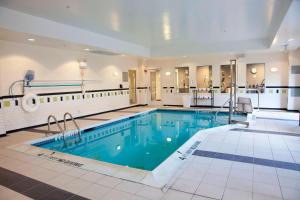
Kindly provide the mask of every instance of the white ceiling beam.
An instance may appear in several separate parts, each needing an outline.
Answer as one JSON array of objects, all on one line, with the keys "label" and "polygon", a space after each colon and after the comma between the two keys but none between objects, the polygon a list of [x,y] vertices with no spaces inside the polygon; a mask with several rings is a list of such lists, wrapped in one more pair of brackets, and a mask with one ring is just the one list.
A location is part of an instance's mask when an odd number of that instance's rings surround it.
[{"label": "white ceiling beam", "polygon": [[85,45],[92,46],[96,48],[105,49],[109,51],[120,53],[149,57],[150,55],[150,50],[143,46],[120,40],[85,30],[72,26],[55,22],[50,20],[30,15],[20,12],[6,8],[0,7],[0,27],[6,29],[13,31],[20,32],[45,37],[61,40],[67,41],[73,43]]}]

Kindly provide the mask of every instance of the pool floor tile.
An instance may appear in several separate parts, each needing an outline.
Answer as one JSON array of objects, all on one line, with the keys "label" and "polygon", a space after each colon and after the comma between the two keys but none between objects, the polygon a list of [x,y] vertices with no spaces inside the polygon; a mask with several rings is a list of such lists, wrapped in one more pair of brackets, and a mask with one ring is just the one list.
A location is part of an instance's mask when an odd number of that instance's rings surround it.
[{"label": "pool floor tile", "polygon": [[265,183],[257,182],[253,182],[253,192],[256,193],[263,194],[268,196],[272,196],[278,198],[282,198],[281,190],[278,184],[277,186],[267,184]]},{"label": "pool floor tile", "polygon": [[162,198],[162,200],[191,200],[191,199],[193,195],[191,194],[181,192],[170,189],[170,190],[167,191]]},{"label": "pool floor tile", "polygon": [[217,199],[221,199],[226,188],[218,186],[204,183],[201,183],[198,188],[196,192],[197,195],[200,195],[206,197]]},{"label": "pool floor tile", "polygon": [[291,188],[285,187],[280,188],[282,189],[283,198],[287,200],[299,200],[300,194],[300,190],[298,189]]},{"label": "pool floor tile", "polygon": [[[1,198],[2,198],[6,195],[5,191],[9,192],[6,194],[14,196],[15,197],[11,199],[25,199],[29,198],[38,199],[64,199],[64,197],[71,197],[75,196],[75,194],[60,189],[50,185],[31,178],[6,169],[0,167],[0,185],[4,185],[0,187]],[[15,183],[6,181],[7,177],[14,177]],[[8,197],[4,199],[10,199],[10,197]],[[50,195],[54,196],[50,198],[49,195]]]},{"label": "pool floor tile", "polygon": [[103,199],[103,195],[104,196],[109,192],[111,191],[111,188],[110,188],[96,184],[93,184],[91,185],[87,188],[80,192],[79,195],[82,196],[86,197],[90,199],[100,200]]},{"label": "pool floor tile", "polygon": [[178,178],[177,178],[175,182],[172,186],[173,189],[178,190],[184,192],[191,193],[195,193],[196,190],[200,183],[200,181],[196,181],[194,180],[192,181],[188,179]]},{"label": "pool floor tile", "polygon": [[243,191],[252,192],[253,190],[253,184],[252,180],[239,178],[231,177],[228,180],[228,182],[226,186],[228,188],[235,189]]},{"label": "pool floor tile", "polygon": [[146,186],[145,186],[137,192],[136,195],[144,197],[151,200],[160,200],[164,194],[161,190],[157,188],[153,188]]},{"label": "pool floor tile", "polygon": [[222,199],[223,200],[252,200],[252,192],[248,192],[234,189],[226,189],[224,193],[224,195]]},{"label": "pool floor tile", "polygon": [[122,181],[122,183],[121,183],[114,188],[117,190],[123,191],[125,192],[134,194],[140,190],[143,186],[144,185],[132,182],[126,181]]}]

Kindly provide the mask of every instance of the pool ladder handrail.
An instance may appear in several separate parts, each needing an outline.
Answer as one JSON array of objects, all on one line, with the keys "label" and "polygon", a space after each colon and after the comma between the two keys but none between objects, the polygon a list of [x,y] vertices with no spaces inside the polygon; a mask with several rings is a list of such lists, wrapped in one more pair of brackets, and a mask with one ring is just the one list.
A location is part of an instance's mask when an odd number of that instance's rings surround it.
[{"label": "pool ladder handrail", "polygon": [[215,116],[217,117],[218,114],[230,100],[230,99],[231,98],[227,99],[221,107],[216,111]]},{"label": "pool ladder handrail", "polygon": [[64,114],[64,127],[63,138],[65,141],[65,133],[67,129],[66,123],[67,119],[67,117],[68,115],[74,124],[78,132],[77,133],[78,136],[80,141],[81,141],[81,131],[77,123],[73,117],[71,113],[67,112]]},{"label": "pool ladder handrail", "polygon": [[50,129],[51,121],[49,120],[54,119],[54,121],[58,128],[59,128],[60,132],[64,134],[64,131],[58,122],[55,116],[53,115],[49,115],[47,120],[48,128],[48,133],[47,131],[46,136],[52,131]]}]

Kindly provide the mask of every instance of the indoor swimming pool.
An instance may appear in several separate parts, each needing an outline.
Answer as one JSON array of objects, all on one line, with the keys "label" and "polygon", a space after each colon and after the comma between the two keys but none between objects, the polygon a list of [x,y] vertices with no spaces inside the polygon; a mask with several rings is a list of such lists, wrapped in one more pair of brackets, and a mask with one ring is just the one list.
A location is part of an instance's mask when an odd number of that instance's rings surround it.
[{"label": "indoor swimming pool", "polygon": [[[158,109],[156,110],[108,123],[84,130],[81,134],[81,140],[75,135],[66,138],[65,143],[63,140],[51,139],[33,144],[35,146],[87,158],[119,165],[151,171],[157,167],[188,140],[200,130],[226,125],[228,122],[228,113],[221,112],[216,115],[215,113],[202,111],[172,110],[166,110]],[[239,120],[246,120],[246,115],[235,115],[234,117]]]}]

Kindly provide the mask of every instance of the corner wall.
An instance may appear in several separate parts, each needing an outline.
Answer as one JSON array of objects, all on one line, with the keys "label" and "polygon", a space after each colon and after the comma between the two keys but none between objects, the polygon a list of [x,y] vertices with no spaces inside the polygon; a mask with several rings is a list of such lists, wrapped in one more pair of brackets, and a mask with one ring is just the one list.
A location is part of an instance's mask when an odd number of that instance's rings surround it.
[{"label": "corner wall", "polygon": [[[300,48],[297,50],[289,52],[289,86],[290,86],[288,94],[288,109],[293,110],[300,110]],[[292,72],[292,68],[294,68],[293,70],[298,72]]]},{"label": "corner wall", "polygon": [[[287,108],[288,94],[287,96],[288,84],[288,58],[286,54],[282,53],[249,53],[244,57],[237,60],[237,83],[240,87],[238,91],[238,96],[245,96],[251,98],[254,106],[257,106],[257,94],[246,94],[245,90],[246,82],[246,65],[250,63],[265,63],[265,69],[266,89],[265,93],[260,95],[260,107],[269,108],[283,109]],[[220,65],[228,65],[231,58],[229,55],[207,55],[203,56],[172,59],[157,59],[149,60],[146,64],[148,68],[159,67],[161,71],[162,83],[162,100],[164,105],[182,105],[182,94],[176,93],[176,87],[175,67],[183,67],[188,66],[190,71],[190,87],[195,88],[197,85],[196,77],[197,71],[197,66],[201,66],[212,65],[212,82],[215,89],[217,89],[215,96],[215,106],[220,106],[229,98],[229,94],[225,93],[220,93],[219,89],[220,85]],[[269,70],[273,67],[277,67],[278,71],[274,73]],[[166,72],[171,72],[171,75],[166,76]],[[205,101],[202,105],[209,105]]]},{"label": "corner wall", "polygon": [[[138,69],[137,59],[133,58],[117,56],[107,56],[75,51],[36,46],[9,42],[0,41],[0,102],[1,106],[0,111],[5,118],[4,123],[7,131],[46,123],[48,114],[54,114],[60,121],[65,112],[70,112],[75,117],[97,113],[130,106],[128,92],[128,83],[122,83],[122,72],[128,71],[128,69]],[[71,84],[75,80],[81,80],[80,70],[78,66],[77,59],[87,59],[88,68],[84,71],[85,75],[84,79],[93,81],[86,82],[85,89],[87,92],[82,95],[80,86],[64,87],[58,87],[36,88],[28,89],[27,92],[32,92],[39,95],[40,108],[36,112],[30,113],[26,112],[22,109],[20,96],[14,98],[7,96],[10,84],[14,81],[23,79],[26,70],[31,69],[35,71],[35,80],[48,80],[60,82],[62,80],[70,80]],[[14,86],[14,95],[20,95],[21,93],[21,85]],[[119,89],[119,84],[123,84],[123,89]]]}]

